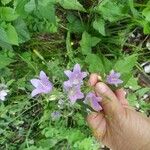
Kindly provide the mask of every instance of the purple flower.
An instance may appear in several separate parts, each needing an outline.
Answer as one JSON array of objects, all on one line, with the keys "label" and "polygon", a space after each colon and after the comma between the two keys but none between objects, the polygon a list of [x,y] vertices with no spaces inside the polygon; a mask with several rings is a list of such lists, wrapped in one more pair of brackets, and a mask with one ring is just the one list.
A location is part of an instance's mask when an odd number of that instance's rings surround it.
[{"label": "purple flower", "polygon": [[83,81],[82,81],[87,75],[87,73],[85,72],[81,72],[81,68],[79,64],[76,64],[74,67],[73,71],[68,70],[64,71],[64,72],[69,79],[71,83],[72,81],[72,84],[77,85],[78,85],[81,84],[79,85],[83,84]]},{"label": "purple flower", "polygon": [[7,96],[7,91],[5,90],[1,90],[0,93],[0,100],[4,101],[6,96]]},{"label": "purple flower", "polygon": [[107,77],[106,82],[112,85],[115,85],[117,88],[118,84],[120,84],[124,82],[120,79],[119,79],[121,75],[119,74],[121,73],[118,73],[113,70],[112,70],[108,76],[107,74]]},{"label": "purple flower", "polygon": [[31,95],[33,97],[37,95],[37,94],[48,93],[52,91],[52,84],[49,80],[49,79],[44,72],[45,71],[41,71],[39,77],[39,79],[34,79],[30,80],[30,81],[35,88],[32,92]]},{"label": "purple flower", "polygon": [[65,81],[64,84],[64,88],[68,95],[69,99],[70,99],[72,104],[74,104],[75,103],[77,99],[81,99],[84,98],[84,94],[82,93],[80,89],[80,85],[72,85],[72,83],[68,80],[69,81]]},{"label": "purple flower", "polygon": [[51,113],[52,120],[59,120],[60,116],[61,118],[61,113],[59,111],[55,111]]},{"label": "purple flower", "polygon": [[89,92],[91,93],[88,93],[84,101],[85,103],[92,107],[95,111],[99,111],[103,109],[102,108],[99,103],[100,102],[102,98],[100,97],[98,97],[94,94],[96,93]]}]

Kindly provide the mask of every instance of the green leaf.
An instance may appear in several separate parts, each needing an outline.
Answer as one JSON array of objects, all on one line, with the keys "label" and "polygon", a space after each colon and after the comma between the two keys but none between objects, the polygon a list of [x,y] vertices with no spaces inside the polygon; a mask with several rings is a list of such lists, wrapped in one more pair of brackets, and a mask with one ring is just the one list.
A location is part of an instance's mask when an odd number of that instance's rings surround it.
[{"label": "green leaf", "polygon": [[140,16],[140,14],[135,8],[134,4],[134,0],[128,0],[129,6],[134,17],[136,18]]},{"label": "green leaf", "polygon": [[47,20],[55,25],[56,25],[56,21],[55,10],[55,6],[53,2],[46,2],[48,3],[44,2],[47,4],[44,4],[40,1],[38,5],[38,9],[41,16],[41,18],[43,18],[47,19]]},{"label": "green leaf", "polygon": [[116,20],[122,19],[122,16],[123,18],[126,14],[127,13],[123,11],[124,5],[122,4],[120,4],[112,0],[104,0],[100,3],[99,3],[98,7],[97,5],[95,9],[97,13],[101,14],[105,20],[109,20],[111,22],[118,21]]},{"label": "green leaf", "polygon": [[81,11],[86,12],[86,11],[83,7],[78,1],[79,0],[58,0],[56,1],[60,3],[59,4],[65,9],[68,9]]},{"label": "green leaf", "polygon": [[30,0],[24,7],[26,12],[30,12],[29,13],[33,11],[36,7],[35,0]]},{"label": "green leaf", "polygon": [[128,81],[126,85],[126,87],[128,87],[132,89],[132,90],[136,90],[140,88],[140,86],[138,84],[138,78],[134,78],[133,75]]},{"label": "green leaf", "polygon": [[81,50],[83,54],[88,55],[86,54],[91,53],[92,48],[91,50],[91,48],[97,45],[100,41],[100,39],[96,37],[93,37],[85,31],[82,35],[82,38],[80,42]]},{"label": "green leaf", "polygon": [[4,29],[4,28],[0,27],[0,40],[4,42],[7,42],[8,44],[9,40],[6,32]]},{"label": "green leaf", "polygon": [[104,74],[105,71],[103,63],[99,56],[95,54],[88,54],[85,60],[85,61],[89,66],[89,70],[92,74],[92,72],[96,72],[99,73]]},{"label": "green leaf", "polygon": [[130,55],[132,56],[127,56],[121,59],[120,59],[116,62],[114,66],[114,70],[115,70],[121,73],[130,73],[135,65],[137,61],[137,56],[135,55]]},{"label": "green leaf", "polygon": [[14,24],[16,31],[18,35],[18,37],[19,39],[18,38],[19,43],[22,43],[27,41],[30,40],[30,35],[26,25],[23,19],[19,18],[16,20],[15,20]]},{"label": "green leaf", "polygon": [[71,33],[72,32],[79,33],[83,33],[85,29],[85,28],[84,24],[81,22],[79,18],[71,13],[69,13],[67,17],[67,19],[69,23],[68,22],[68,27]]},{"label": "green leaf", "polygon": [[18,36],[15,28],[10,24],[8,24],[6,30],[7,36],[9,40],[9,43],[14,45],[18,45]]},{"label": "green leaf", "polygon": [[145,18],[146,20],[150,22],[150,6],[146,7],[143,11],[142,14]]},{"label": "green leaf", "polygon": [[137,99],[137,98],[135,93],[129,93],[127,97],[128,100],[130,105],[135,107],[135,106],[139,105]]},{"label": "green leaf", "polygon": [[5,49],[10,49],[8,50],[12,49],[11,45],[9,43],[9,39],[5,30],[3,29],[5,28],[0,27],[0,46]]},{"label": "green leaf", "polygon": [[0,61],[1,59],[0,64],[0,69],[4,68],[14,61],[14,60],[10,58],[2,51],[1,53],[0,51]]},{"label": "green leaf", "polygon": [[105,23],[104,19],[100,18],[96,19],[95,20],[93,23],[93,28],[98,31],[98,32],[104,36],[106,35],[105,30]]},{"label": "green leaf", "polygon": [[2,4],[5,5],[12,1],[13,0],[1,0]]},{"label": "green leaf", "polygon": [[0,19],[2,19],[4,21],[12,21],[18,18],[18,15],[15,11],[15,10],[9,7],[0,7]]}]

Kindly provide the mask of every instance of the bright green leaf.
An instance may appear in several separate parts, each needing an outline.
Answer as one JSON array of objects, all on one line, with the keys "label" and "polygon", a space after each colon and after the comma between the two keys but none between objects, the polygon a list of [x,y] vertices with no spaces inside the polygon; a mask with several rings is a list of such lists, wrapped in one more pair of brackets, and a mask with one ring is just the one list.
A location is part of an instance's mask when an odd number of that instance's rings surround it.
[{"label": "bright green leaf", "polygon": [[129,93],[127,97],[128,100],[130,105],[135,107],[135,106],[139,105],[137,99],[136,94],[132,93]]},{"label": "bright green leaf", "polygon": [[103,74],[105,71],[103,63],[99,56],[95,54],[88,54],[85,60],[86,62],[89,66],[89,71],[92,72],[90,73],[95,72]]},{"label": "bright green leaf", "polygon": [[128,81],[126,85],[126,87],[130,87],[131,89],[136,90],[140,88],[140,86],[138,84],[138,78],[134,78],[133,75]]},{"label": "bright green leaf", "polygon": [[26,12],[32,12],[36,7],[35,0],[30,0],[24,7]]},{"label": "bright green leaf", "polygon": [[91,50],[91,48],[97,45],[100,41],[100,39],[96,37],[93,37],[85,31],[82,35],[82,38],[80,42],[81,49],[82,53],[86,55],[86,54],[91,53],[92,48]]},{"label": "bright green leaf", "polygon": [[123,58],[118,60],[115,65],[114,67],[114,71],[115,70],[122,73],[130,73],[135,65],[137,61],[137,56],[135,55],[130,55],[132,56],[127,56]]},{"label": "bright green leaf", "polygon": [[8,39],[9,39],[9,43],[14,45],[18,45],[18,36],[15,28],[10,24],[8,24],[7,27],[6,31]]},{"label": "bright green leaf", "polygon": [[98,31],[98,32],[104,36],[106,35],[105,30],[105,23],[104,19],[100,18],[96,19],[95,20],[93,23],[93,28]]},{"label": "bright green leaf", "polygon": [[59,4],[65,9],[68,9],[81,11],[86,12],[86,11],[83,7],[78,1],[79,0],[58,0],[56,1],[60,3]]},{"label": "bright green leaf", "polygon": [[123,12],[124,5],[122,4],[120,4],[114,1],[110,0],[104,0],[100,3],[99,3],[98,7],[97,5],[95,9],[97,13],[101,14],[105,20],[109,20],[111,22],[117,21],[118,20],[123,18],[121,17],[124,17],[126,15],[124,11]]},{"label": "bright green leaf", "polygon": [[150,6],[149,6],[145,8],[142,13],[143,15],[146,19],[146,20],[150,22]]},{"label": "bright green leaf", "polygon": [[15,10],[9,7],[0,7],[0,19],[4,20],[5,21],[12,21],[18,18],[18,15],[15,11]]},{"label": "bright green leaf", "polygon": [[0,40],[4,42],[9,43],[9,41],[6,31],[5,32],[4,28],[0,27]]}]

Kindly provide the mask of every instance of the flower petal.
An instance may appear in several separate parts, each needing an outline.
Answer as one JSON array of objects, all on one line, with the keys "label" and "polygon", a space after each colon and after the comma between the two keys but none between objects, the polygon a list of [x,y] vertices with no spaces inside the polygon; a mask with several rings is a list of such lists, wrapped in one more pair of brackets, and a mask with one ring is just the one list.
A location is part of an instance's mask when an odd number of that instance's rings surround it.
[{"label": "flower petal", "polygon": [[93,99],[94,100],[90,100],[91,104],[91,106],[95,111],[99,111],[103,109],[102,108],[98,102],[99,101],[97,101]]},{"label": "flower petal", "polygon": [[33,97],[41,93],[41,91],[37,89],[34,89],[31,94],[32,98]]},{"label": "flower petal", "polygon": [[70,78],[72,74],[73,73],[69,70],[68,70],[64,71],[64,72],[68,78]]},{"label": "flower petal", "polygon": [[44,71],[40,71],[40,73],[39,77],[41,80],[44,79],[48,79],[48,78]]},{"label": "flower petal", "polygon": [[73,72],[81,72],[81,68],[79,64],[76,64],[74,67]]},{"label": "flower petal", "polygon": [[68,80],[69,81],[65,81],[63,85],[65,90],[68,90],[71,86],[72,88],[72,85],[70,81]]},{"label": "flower petal", "polygon": [[1,96],[5,97],[7,94],[8,93],[4,90],[0,91],[0,96]]},{"label": "flower petal", "polygon": [[30,80],[31,84],[35,87],[38,87],[40,83],[40,80],[38,79],[32,79]]}]

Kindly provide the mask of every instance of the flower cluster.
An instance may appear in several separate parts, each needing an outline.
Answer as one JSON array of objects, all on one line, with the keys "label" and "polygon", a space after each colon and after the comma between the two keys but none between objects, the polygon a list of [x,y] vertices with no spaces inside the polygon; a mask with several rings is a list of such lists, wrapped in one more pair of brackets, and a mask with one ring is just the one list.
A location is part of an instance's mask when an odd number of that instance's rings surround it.
[{"label": "flower cluster", "polygon": [[[76,64],[71,72],[71,70],[68,70],[64,71],[65,74],[68,78],[68,80],[63,83],[63,87],[65,91],[66,92],[71,104],[73,104],[78,100],[84,99],[84,104],[89,105],[93,110],[98,111],[102,110],[100,103],[102,99],[102,98],[97,96],[94,92],[88,92],[84,98],[84,93],[81,90],[82,85],[83,87],[83,80],[86,76],[87,78],[87,72],[82,72],[79,64]],[[31,96],[34,97],[37,95],[43,94],[47,94],[51,92],[53,88],[53,85],[51,81],[49,81],[49,77],[46,75],[44,71],[40,71],[39,77],[30,80],[31,84],[34,86],[34,90],[32,91]],[[112,70],[109,75],[106,76],[106,83],[110,84],[111,85],[115,85],[116,87],[123,82],[120,78],[121,75],[113,70]],[[6,87],[2,84],[0,84],[0,100],[3,101],[4,101],[6,96],[7,96],[8,91]],[[56,111],[51,114],[51,116],[55,121],[58,117],[59,119],[61,115],[59,111]],[[64,102],[63,100],[59,100],[58,105],[58,106],[61,110],[64,106]]]},{"label": "flower cluster", "polygon": [[[71,104],[73,104],[78,100],[80,100],[84,98],[84,95],[82,91],[81,92],[81,88],[83,85],[83,80],[86,76],[87,78],[87,72],[82,72],[79,64],[76,64],[71,72],[71,70],[68,70],[64,71],[65,74],[68,78],[68,80],[63,83],[63,87],[67,95],[70,100]],[[53,87],[52,83],[50,82],[48,77],[47,76],[44,72],[45,71],[41,71],[39,75],[38,79],[34,79],[30,80],[30,81],[35,88],[32,92],[31,95],[33,97],[40,94],[46,94],[51,92]],[[94,92],[88,92],[83,102],[91,107],[92,107],[93,110],[98,111],[102,110],[102,108],[100,104],[102,98],[97,96],[96,95]],[[106,81],[108,84],[118,86],[118,84],[120,84],[124,82],[118,78],[120,78],[120,73],[118,73],[113,70],[112,70],[109,75],[107,75]],[[1,99],[4,99],[4,96],[8,95],[3,91],[1,91],[0,96]],[[53,112],[55,113],[52,113],[53,118],[55,118],[55,116],[59,116],[59,113]],[[62,106],[58,106],[61,107],[62,109]]]},{"label": "flower cluster", "polygon": [[81,87],[83,84],[83,80],[87,75],[87,73],[85,72],[81,72],[81,68],[79,64],[76,64],[74,67],[73,71],[68,70],[64,71],[64,72],[69,79],[69,80],[64,82],[64,88],[68,95],[68,96],[72,103],[73,105],[76,101],[76,100],[84,98],[84,94],[81,91]]}]

